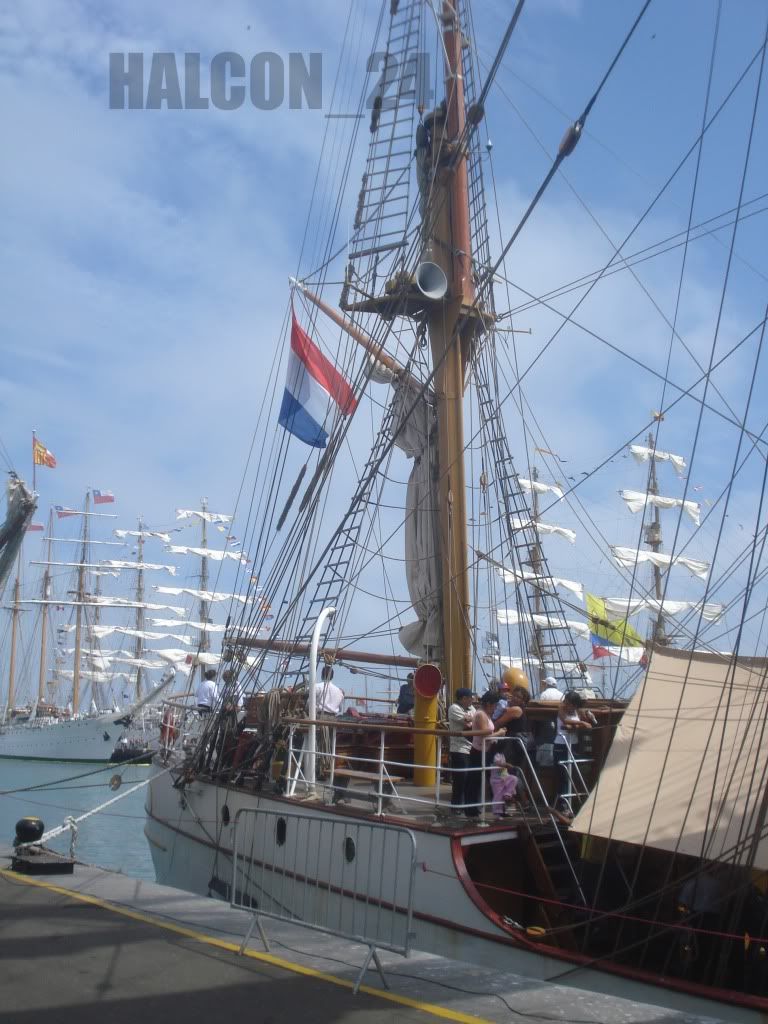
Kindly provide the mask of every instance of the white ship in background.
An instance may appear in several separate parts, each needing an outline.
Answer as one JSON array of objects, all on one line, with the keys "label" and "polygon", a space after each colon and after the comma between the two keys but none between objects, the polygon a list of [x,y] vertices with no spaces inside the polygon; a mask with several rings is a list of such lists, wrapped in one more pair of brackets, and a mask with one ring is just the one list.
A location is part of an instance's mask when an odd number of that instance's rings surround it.
[{"label": "white ship in background", "polygon": [[[219,656],[210,652],[210,636],[225,629],[210,616],[210,609],[232,599],[233,595],[208,590],[209,560],[247,565],[246,554],[230,546],[220,549],[208,546],[208,528],[214,526],[228,536],[232,516],[209,512],[206,508],[176,511],[178,525],[165,530],[151,530],[140,520],[136,529],[115,529],[111,540],[92,537],[92,522],[117,519],[116,515],[92,508],[90,491],[82,510],[59,507],[49,518],[44,558],[29,562],[43,569],[38,596],[24,598],[18,573],[13,586],[7,686],[0,724],[0,757],[61,761],[147,761],[150,743],[158,734],[158,698],[174,689],[182,700],[194,689],[198,666],[217,665]],[[148,593],[146,573],[165,573],[173,578],[182,572],[200,587],[156,587]],[[54,523],[73,517],[82,525],[78,537],[54,536]],[[199,543],[195,546],[172,543],[173,535],[192,525],[200,525]],[[38,614],[34,630],[28,632],[24,658],[20,657],[23,613],[32,610]],[[162,562],[145,557],[146,544],[162,546]],[[176,564],[182,555],[188,564]]]}]

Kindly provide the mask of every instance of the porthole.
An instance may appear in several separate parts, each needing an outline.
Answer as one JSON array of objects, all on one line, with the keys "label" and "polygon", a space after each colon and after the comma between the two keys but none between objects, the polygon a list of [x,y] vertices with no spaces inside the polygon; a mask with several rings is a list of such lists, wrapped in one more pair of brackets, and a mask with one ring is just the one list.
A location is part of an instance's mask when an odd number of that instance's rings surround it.
[{"label": "porthole", "polygon": [[230,822],[230,811],[228,805],[224,804],[221,810],[221,818],[223,825],[227,826]]},{"label": "porthole", "polygon": [[276,826],[276,841],[278,846],[281,846],[285,844],[287,832],[287,824],[284,818],[280,817],[277,821]]},{"label": "porthole", "polygon": [[356,851],[355,841],[350,837],[346,837],[344,841],[344,855],[347,862],[350,863],[355,859]]}]

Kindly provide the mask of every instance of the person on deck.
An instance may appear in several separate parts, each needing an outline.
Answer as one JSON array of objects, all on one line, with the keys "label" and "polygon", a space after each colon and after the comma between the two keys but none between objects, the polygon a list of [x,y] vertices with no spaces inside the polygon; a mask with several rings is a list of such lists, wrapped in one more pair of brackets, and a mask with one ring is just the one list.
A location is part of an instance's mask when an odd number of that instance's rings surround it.
[{"label": "person on deck", "polygon": [[492,721],[497,722],[508,706],[509,691],[509,685],[502,681],[497,684],[492,683],[489,689],[498,691],[499,698],[492,715]]},{"label": "person on deck", "polygon": [[572,760],[574,755],[574,750],[578,743],[578,731],[592,728],[591,723],[583,719],[580,714],[583,703],[581,695],[574,691],[568,691],[563,697],[558,711],[554,749],[554,760],[557,767],[557,809],[572,815],[571,797],[573,790]]},{"label": "person on deck", "polygon": [[478,735],[473,736],[469,762],[469,776],[465,792],[467,804],[466,817],[478,817],[480,813],[480,801],[482,788],[481,769],[484,762],[488,763],[489,740],[494,736],[500,737],[505,735],[505,728],[496,729],[490,715],[499,699],[498,691],[487,691],[480,699],[480,707],[475,711],[471,727],[472,731],[477,731]]},{"label": "person on deck", "polygon": [[315,684],[316,702],[316,714],[321,715],[335,717],[340,714],[345,697],[344,692],[332,682],[333,676],[333,668],[329,665],[324,665],[321,674],[321,680]]},{"label": "person on deck", "polygon": [[397,714],[406,715],[411,713],[415,705],[414,682],[414,673],[409,673],[405,683],[400,687],[396,710]]},{"label": "person on deck", "polygon": [[[468,771],[471,747],[471,738],[452,734],[449,741],[449,762],[451,770],[451,807],[454,813],[463,813],[466,801],[465,797],[468,779]],[[449,730],[453,733],[462,732],[470,727],[474,716],[472,705],[473,694],[470,688],[458,688],[455,694],[455,700],[448,710]]]},{"label": "person on deck", "polygon": [[511,770],[515,767],[506,761],[503,753],[496,753],[493,758],[493,766],[490,771],[490,781],[493,797],[493,810],[495,818],[501,818],[505,816],[506,806],[515,799],[520,782],[519,778]]},{"label": "person on deck", "polygon": [[561,701],[563,698],[563,693],[557,685],[556,679],[552,676],[547,676],[543,681],[542,686],[543,688],[538,697],[539,700],[554,701]]},{"label": "person on deck", "polygon": [[197,711],[202,716],[210,715],[219,696],[218,687],[216,681],[216,670],[211,668],[205,671],[196,691]]}]

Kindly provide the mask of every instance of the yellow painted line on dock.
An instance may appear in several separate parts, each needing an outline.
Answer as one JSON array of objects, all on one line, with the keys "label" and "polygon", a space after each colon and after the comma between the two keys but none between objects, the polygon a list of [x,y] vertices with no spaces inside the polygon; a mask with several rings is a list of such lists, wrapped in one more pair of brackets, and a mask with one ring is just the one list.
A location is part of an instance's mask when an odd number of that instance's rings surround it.
[{"label": "yellow painted line on dock", "polygon": [[[80,901],[112,912],[132,920],[153,926],[202,943],[231,952],[238,953],[241,945],[210,936],[202,932],[111,903],[107,900],[60,886],[5,869],[0,869],[0,875],[14,882],[20,882]],[[391,1002],[412,1008],[437,1017],[466,1024],[494,1024],[490,1020],[398,994],[361,984],[358,991]],[[295,962],[267,953],[246,949],[242,956],[302,975],[334,984],[351,990],[355,986],[353,982]]]}]

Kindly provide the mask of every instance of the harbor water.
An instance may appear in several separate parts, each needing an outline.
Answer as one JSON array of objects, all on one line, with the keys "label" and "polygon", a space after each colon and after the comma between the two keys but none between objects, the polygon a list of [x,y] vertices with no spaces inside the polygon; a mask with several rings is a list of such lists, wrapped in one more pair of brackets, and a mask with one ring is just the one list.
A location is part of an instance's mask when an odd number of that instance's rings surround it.
[{"label": "harbor water", "polygon": [[[92,765],[73,763],[0,760],[0,838],[10,845],[15,834],[15,824],[20,817],[32,815],[41,817],[47,830],[62,824],[68,816],[76,817],[104,803],[140,782],[147,780],[156,769],[151,766]],[[155,877],[147,841],[144,835],[144,801],[147,787],[142,787],[121,800],[79,823],[75,849],[75,857],[83,862],[104,867],[135,878],[153,881]],[[65,854],[71,845],[68,831],[49,842],[52,848]],[[116,784],[115,775],[121,778],[120,788],[112,789],[110,783]]]}]

